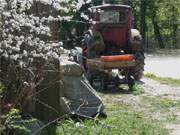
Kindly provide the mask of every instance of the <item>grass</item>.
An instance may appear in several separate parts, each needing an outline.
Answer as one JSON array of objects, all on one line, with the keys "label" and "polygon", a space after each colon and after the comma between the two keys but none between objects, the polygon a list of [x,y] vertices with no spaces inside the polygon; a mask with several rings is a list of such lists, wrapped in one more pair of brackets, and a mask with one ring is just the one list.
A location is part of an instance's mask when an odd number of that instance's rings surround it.
[{"label": "grass", "polygon": [[49,131],[48,135],[72,135],[70,134],[77,135],[110,135],[108,134],[115,135],[164,135],[168,134],[168,130],[163,128],[161,123],[157,121],[150,119],[145,118],[144,114],[142,113],[132,111],[132,109],[127,105],[120,103],[116,104],[108,104],[107,107],[107,112],[108,116],[107,119],[102,119],[97,122],[91,120],[87,120],[82,122],[79,122],[75,123],[75,122],[71,120],[67,120],[62,123],[60,123],[56,125],[51,126],[48,131]]},{"label": "grass", "polygon": [[[141,112],[135,112],[133,108],[131,108],[132,106],[126,104],[121,102],[118,102],[114,103],[111,98],[111,100],[106,101],[106,111],[108,116],[107,119],[101,119],[97,121],[89,120],[82,121],[80,122],[76,122],[72,120],[71,119],[60,122],[57,124],[51,125],[48,129],[48,135],[110,135],[108,134],[115,135],[166,135],[169,133],[167,129],[165,129],[163,124],[159,121],[148,118]],[[139,85],[135,85],[133,89],[134,94],[137,95],[143,92],[143,90]]]},{"label": "grass", "polygon": [[141,85],[137,84],[135,84],[131,89],[133,95],[139,95],[144,93],[144,90]]},{"label": "grass", "polygon": [[159,118],[163,120],[164,122],[176,124],[178,123],[179,125],[180,121],[180,117],[176,113],[180,111],[180,101],[176,100],[171,100],[166,98],[158,97],[160,96],[156,97],[150,97],[144,96],[143,99],[144,104],[148,105],[148,108],[151,113],[156,112],[159,114]]},{"label": "grass", "polygon": [[176,107],[178,109],[180,109],[180,101],[176,101],[165,98],[157,97],[150,97],[144,96],[143,98],[143,102],[147,103],[145,104],[150,104],[154,112],[155,111],[166,112],[170,111],[170,109]]},{"label": "grass", "polygon": [[180,120],[178,116],[172,113],[172,114],[167,115],[166,120],[166,122],[174,124],[180,124]]},{"label": "grass", "polygon": [[169,85],[174,86],[180,86],[180,79],[175,79],[167,77],[159,77],[151,73],[147,73],[146,72],[145,77],[161,82],[160,83]]}]

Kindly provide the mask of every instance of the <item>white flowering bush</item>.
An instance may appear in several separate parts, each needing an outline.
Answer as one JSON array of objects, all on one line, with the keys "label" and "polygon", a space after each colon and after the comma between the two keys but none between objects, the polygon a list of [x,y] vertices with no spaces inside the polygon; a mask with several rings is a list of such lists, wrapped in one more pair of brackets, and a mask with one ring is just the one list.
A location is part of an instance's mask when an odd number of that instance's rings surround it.
[{"label": "white flowering bush", "polygon": [[[57,43],[49,43],[48,40],[51,36],[51,32],[49,24],[54,21],[58,22],[62,20],[67,20],[71,18],[70,16],[59,16],[61,15],[53,16],[49,13],[54,12],[62,11],[67,12],[71,9],[68,8],[73,8],[73,4],[69,5],[68,0],[40,0],[41,4],[46,6],[49,5],[52,11],[45,13],[46,16],[40,15],[35,12],[31,8],[35,5],[36,0],[11,0],[7,1],[3,0],[0,3],[0,10],[2,18],[1,27],[2,32],[1,33],[0,50],[0,54],[7,59],[18,61],[21,65],[26,66],[30,62],[32,62],[34,58],[41,58],[46,60],[50,57],[56,58],[56,60],[60,56],[58,52],[62,44],[61,42]],[[63,6],[67,4],[69,6]]]},{"label": "white flowering bush", "polygon": [[[5,86],[11,91],[15,91],[13,93],[15,98],[12,102],[16,104],[21,101],[25,101],[28,95],[34,93],[37,86],[43,80],[44,68],[48,64],[50,60],[59,60],[60,57],[63,50],[62,46],[63,44],[58,36],[58,28],[61,21],[65,21],[69,22],[72,21],[73,15],[75,12],[79,12],[82,6],[91,2],[90,0],[0,0],[0,63],[1,61],[0,70],[0,75],[1,73],[0,81],[5,82]],[[89,18],[84,14],[82,12],[81,16],[87,20]]]}]

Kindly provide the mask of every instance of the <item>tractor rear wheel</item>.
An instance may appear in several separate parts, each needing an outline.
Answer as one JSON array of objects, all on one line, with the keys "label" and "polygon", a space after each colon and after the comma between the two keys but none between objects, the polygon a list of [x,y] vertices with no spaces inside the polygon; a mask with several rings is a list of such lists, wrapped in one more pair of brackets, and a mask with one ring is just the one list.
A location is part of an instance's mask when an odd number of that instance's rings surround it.
[{"label": "tractor rear wheel", "polygon": [[145,59],[144,52],[138,52],[134,55],[136,55],[136,60],[137,62],[134,68],[132,69],[131,74],[134,78],[137,82],[138,81],[142,78],[143,75],[145,62],[144,61]]}]

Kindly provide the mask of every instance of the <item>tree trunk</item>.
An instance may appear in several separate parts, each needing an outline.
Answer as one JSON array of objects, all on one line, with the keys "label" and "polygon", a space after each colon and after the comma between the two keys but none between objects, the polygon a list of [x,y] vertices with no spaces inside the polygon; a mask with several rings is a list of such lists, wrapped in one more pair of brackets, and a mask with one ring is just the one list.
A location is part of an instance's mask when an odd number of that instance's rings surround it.
[{"label": "tree trunk", "polygon": [[142,0],[141,1],[141,5],[140,6],[141,10],[140,14],[141,12],[141,33],[143,40],[143,44],[147,43],[146,42],[146,18],[145,20],[146,14],[146,1]]},{"label": "tree trunk", "polygon": [[178,26],[174,21],[173,28],[173,35],[172,33],[173,37],[172,35],[173,41],[173,47],[175,48],[179,47],[177,45],[177,36]]},{"label": "tree trunk", "polygon": [[178,26],[176,16],[175,14],[176,12],[174,5],[172,8],[172,13],[173,11],[172,16],[172,41],[173,39],[172,43],[174,48],[177,48],[177,34]]},{"label": "tree trunk", "polygon": [[160,30],[160,28],[157,22],[157,20],[156,22],[153,16],[152,21],[154,29],[154,33],[156,37],[157,41],[158,39],[159,47],[161,48],[165,48],[165,47],[162,36]]}]

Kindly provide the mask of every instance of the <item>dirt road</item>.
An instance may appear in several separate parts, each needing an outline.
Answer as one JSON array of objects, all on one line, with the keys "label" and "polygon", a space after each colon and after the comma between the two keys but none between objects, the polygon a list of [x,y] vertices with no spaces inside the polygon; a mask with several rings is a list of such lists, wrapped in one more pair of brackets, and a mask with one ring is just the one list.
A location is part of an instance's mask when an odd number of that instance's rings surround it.
[{"label": "dirt road", "polygon": [[180,55],[155,55],[157,56],[151,55],[146,55],[145,70],[145,72],[149,72],[161,77],[165,77],[178,78],[180,79]]},{"label": "dirt road", "polygon": [[[180,87],[173,87],[168,85],[162,84],[161,83],[147,78],[143,78],[142,80],[143,84],[142,85],[145,93],[144,94],[145,96],[149,96],[153,98],[151,99],[156,101],[152,101],[153,104],[157,104],[159,106],[165,106],[167,107],[165,112],[158,111],[152,113],[153,117],[155,116],[157,120],[158,119],[165,119],[163,118],[169,119],[169,117],[174,117],[172,121],[164,121],[164,123],[166,126],[170,131],[170,135],[180,135],[180,112],[179,105],[176,105],[180,103]],[[157,99],[160,99],[159,102],[156,102]],[[172,102],[172,106],[170,105]]]},{"label": "dirt road", "polygon": [[146,117],[152,118],[159,121],[163,124],[165,128],[169,129],[170,133],[170,135],[180,135],[180,87],[173,87],[165,84],[161,84],[160,82],[152,80],[147,78],[143,78],[141,83],[140,81],[139,83],[143,89],[144,93],[136,96],[131,93],[132,92],[128,93],[127,89],[120,90],[120,92],[104,94],[101,95],[105,103],[107,99],[109,101],[110,101],[114,104],[122,103],[125,104],[129,105],[135,110],[133,111],[144,113]]}]

